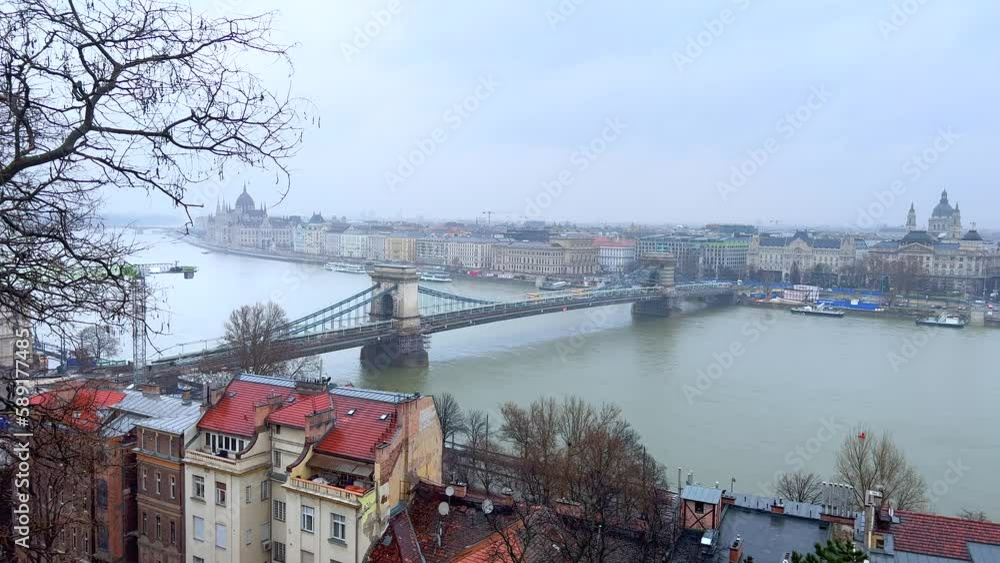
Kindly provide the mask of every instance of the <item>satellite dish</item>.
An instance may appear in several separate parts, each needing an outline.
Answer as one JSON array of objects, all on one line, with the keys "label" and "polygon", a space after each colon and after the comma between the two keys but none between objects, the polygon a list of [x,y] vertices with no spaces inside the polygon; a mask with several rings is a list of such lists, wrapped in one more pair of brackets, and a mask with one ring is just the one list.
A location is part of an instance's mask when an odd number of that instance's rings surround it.
[{"label": "satellite dish", "polygon": [[454,495],[454,489],[452,486],[448,486],[445,490],[445,494],[450,497]]},{"label": "satellite dish", "polygon": [[449,513],[449,506],[447,502],[442,501],[438,506],[438,511],[441,516],[447,516]]},{"label": "satellite dish", "polygon": [[482,509],[485,514],[489,514],[494,510],[494,506],[491,500],[487,499],[482,502]]}]

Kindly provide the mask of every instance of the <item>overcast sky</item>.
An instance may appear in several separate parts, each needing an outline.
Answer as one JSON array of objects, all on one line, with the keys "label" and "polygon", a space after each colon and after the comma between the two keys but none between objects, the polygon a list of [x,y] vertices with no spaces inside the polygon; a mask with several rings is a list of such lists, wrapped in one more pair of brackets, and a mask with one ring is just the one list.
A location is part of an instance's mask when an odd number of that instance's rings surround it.
[{"label": "overcast sky", "polygon": [[[382,216],[473,217],[488,209],[505,218],[529,217],[551,220],[671,222],[733,221],[849,225],[867,222],[858,209],[877,223],[902,224],[912,199],[922,225],[944,186],[961,205],[965,224],[1000,225],[997,158],[999,42],[995,34],[1000,5],[993,1],[781,0],[631,1],[575,0],[391,0],[264,1],[204,0],[209,13],[247,13],[279,7],[277,39],[296,42],[291,90],[316,104],[323,126],[307,129],[303,148],[295,160],[292,192],[274,214],[321,212],[354,217],[369,211]],[[274,182],[256,182],[248,188],[257,201],[276,200]],[[260,70],[280,89],[288,88],[285,76],[263,66]],[[242,179],[232,178],[226,188],[231,202],[242,188]],[[880,212],[876,192],[893,192],[886,209]],[[741,185],[733,170],[749,171]],[[117,205],[142,208],[123,198]]]}]

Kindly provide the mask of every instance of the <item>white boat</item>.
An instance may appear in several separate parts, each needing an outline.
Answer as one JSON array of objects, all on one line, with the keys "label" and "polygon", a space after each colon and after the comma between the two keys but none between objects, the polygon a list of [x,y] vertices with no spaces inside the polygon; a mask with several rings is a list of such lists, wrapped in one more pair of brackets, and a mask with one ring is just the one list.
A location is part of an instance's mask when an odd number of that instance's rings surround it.
[{"label": "white boat", "polygon": [[938,326],[952,328],[963,328],[966,326],[967,322],[960,317],[953,315],[943,315],[935,317],[933,316],[915,320],[917,325],[934,326]]},{"label": "white boat", "polygon": [[790,311],[794,314],[798,314],[833,317],[842,317],[846,314],[842,311],[835,310],[828,307],[824,304],[820,304],[815,306],[807,305],[803,307],[792,308]]},{"label": "white boat", "polygon": [[332,262],[324,264],[324,269],[337,272],[357,274],[365,274],[367,272],[364,266],[360,264],[345,263],[339,262]]},{"label": "white boat", "polygon": [[539,289],[549,291],[557,291],[562,290],[569,289],[571,285],[569,282],[563,281],[546,281],[539,286]]},{"label": "white boat", "polygon": [[434,282],[451,282],[452,280],[448,274],[441,272],[421,272],[419,276],[419,281]]}]

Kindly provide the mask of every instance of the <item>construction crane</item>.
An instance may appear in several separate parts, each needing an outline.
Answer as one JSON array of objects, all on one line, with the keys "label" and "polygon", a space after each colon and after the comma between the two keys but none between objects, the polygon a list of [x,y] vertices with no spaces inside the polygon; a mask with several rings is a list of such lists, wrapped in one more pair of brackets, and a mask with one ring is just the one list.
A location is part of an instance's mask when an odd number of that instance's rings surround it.
[{"label": "construction crane", "polygon": [[182,274],[185,279],[192,279],[198,268],[193,266],[182,266],[175,262],[172,263],[125,264],[122,268],[122,274],[129,279],[132,323],[133,353],[133,383],[139,385],[145,382],[147,331],[146,315],[147,311],[147,296],[146,277],[152,275],[175,274]]}]

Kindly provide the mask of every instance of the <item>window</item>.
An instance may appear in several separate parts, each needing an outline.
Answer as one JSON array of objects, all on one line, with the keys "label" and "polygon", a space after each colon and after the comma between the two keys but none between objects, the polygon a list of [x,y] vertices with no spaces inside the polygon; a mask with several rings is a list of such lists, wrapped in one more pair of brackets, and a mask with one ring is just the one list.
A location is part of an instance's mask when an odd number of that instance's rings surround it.
[{"label": "window", "polygon": [[143,468],[142,471],[141,481],[142,486],[142,490],[144,491],[148,490],[147,484],[148,470],[147,468]]},{"label": "window", "polygon": [[161,525],[161,518],[158,514],[155,518],[155,531],[157,541],[162,540]]},{"label": "window", "polygon": [[169,480],[170,494],[170,499],[176,499],[176,476],[171,475]]},{"label": "window", "polygon": [[695,512],[700,514],[705,512],[704,511],[705,507],[703,502],[695,502]]},{"label": "window", "polygon": [[226,525],[220,523],[216,523],[215,532],[215,546],[222,549],[226,549],[228,544],[228,533]]},{"label": "window", "polygon": [[108,551],[108,531],[107,527],[103,525],[99,525],[97,530],[98,534],[97,541],[97,549],[101,551]]},{"label": "window", "polygon": [[205,563],[205,560],[202,558],[197,556],[193,556],[193,563]]},{"label": "window", "polygon": [[260,484],[260,498],[262,501],[269,499],[270,481],[262,481]]},{"label": "window", "polygon": [[270,540],[270,522],[261,524],[260,535],[262,542]]},{"label": "window", "polygon": [[315,508],[307,506],[302,506],[301,523],[301,530],[311,533],[314,531],[314,524]]},{"label": "window", "polygon": [[216,482],[215,486],[216,494],[215,500],[217,505],[222,506],[226,506],[226,483]]},{"label": "window", "polygon": [[108,489],[107,482],[103,479],[98,479],[96,487],[96,501],[98,506],[102,508],[107,508],[107,501]]},{"label": "window", "polygon": [[142,512],[141,519],[141,532],[143,536],[148,535],[148,530],[147,521],[148,521],[146,512]]},{"label": "window", "polygon": [[342,541],[346,541],[346,518],[342,515],[331,513],[331,520],[330,535],[331,539]]},{"label": "window", "polygon": [[245,530],[245,544],[249,546],[252,542],[252,529],[249,528]]},{"label": "window", "polygon": [[314,554],[311,552],[305,550],[301,550],[300,559],[301,563],[314,563]]},{"label": "window", "polygon": [[252,487],[248,485],[246,486],[245,487],[245,504],[251,504]]},{"label": "window", "polygon": [[205,484],[204,477],[200,476],[194,476],[193,478],[194,492],[193,497],[200,499],[205,499]]},{"label": "window", "polygon": [[170,544],[176,544],[176,523],[173,519],[170,522]]},{"label": "window", "polygon": [[278,468],[282,468],[281,457],[281,452],[276,450],[275,450],[273,455],[274,457],[274,466]]},{"label": "window", "polygon": [[161,476],[160,472],[155,472],[154,474],[155,486],[155,492],[157,495],[161,494]]},{"label": "window", "polygon": [[274,499],[273,504],[273,516],[275,520],[285,522],[286,520],[286,507],[285,503]]},{"label": "window", "polygon": [[195,540],[204,541],[204,519],[198,516],[193,516],[193,536]]},{"label": "window", "polygon": [[285,562],[285,544],[278,542],[274,542],[272,545],[272,549],[273,561],[280,563]]}]

